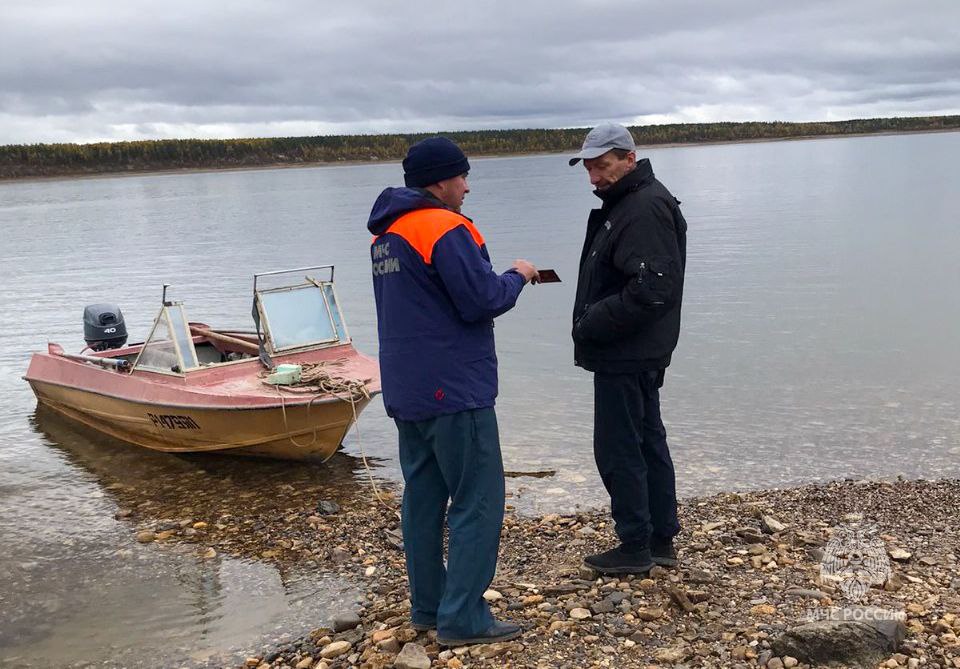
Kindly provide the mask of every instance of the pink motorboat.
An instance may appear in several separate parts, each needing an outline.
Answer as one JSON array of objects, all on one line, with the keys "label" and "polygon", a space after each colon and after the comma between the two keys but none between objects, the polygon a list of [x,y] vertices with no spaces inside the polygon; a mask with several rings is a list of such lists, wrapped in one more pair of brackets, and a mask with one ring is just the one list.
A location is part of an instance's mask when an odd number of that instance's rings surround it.
[{"label": "pink motorboat", "polygon": [[[147,448],[178,453],[209,452],[303,460],[325,460],[335,452],[358,415],[380,389],[378,362],[359,353],[353,346],[336,297],[332,265],[257,274],[254,278],[254,328],[247,331],[219,329],[187,320],[182,302],[167,301],[165,285],[162,304],[146,342],[128,345],[122,314],[113,305],[92,305],[85,310],[85,336],[90,350],[75,355],[50,342],[47,351],[34,353],[25,376],[41,404],[106,434]],[[321,281],[306,272],[329,272]]]}]

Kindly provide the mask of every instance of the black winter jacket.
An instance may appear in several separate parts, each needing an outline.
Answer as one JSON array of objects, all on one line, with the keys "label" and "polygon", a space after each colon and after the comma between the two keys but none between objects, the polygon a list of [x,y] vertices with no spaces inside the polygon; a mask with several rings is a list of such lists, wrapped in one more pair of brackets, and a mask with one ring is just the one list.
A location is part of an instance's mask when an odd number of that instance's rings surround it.
[{"label": "black winter jacket", "polygon": [[581,259],[573,318],[574,324],[575,364],[590,371],[628,373],[663,369],[668,366],[679,336],[681,306],[686,254],[686,222],[679,208],[680,203],[654,176],[649,160],[641,159],[634,170],[603,191],[594,191],[603,201],[603,206],[590,212]]}]

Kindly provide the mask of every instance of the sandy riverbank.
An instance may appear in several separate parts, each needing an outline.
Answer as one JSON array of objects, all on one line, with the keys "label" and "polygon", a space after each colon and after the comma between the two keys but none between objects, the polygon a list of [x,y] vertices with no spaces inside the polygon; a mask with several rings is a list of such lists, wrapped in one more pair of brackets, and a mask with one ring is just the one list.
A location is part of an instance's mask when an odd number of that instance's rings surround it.
[{"label": "sandy riverbank", "polygon": [[[317,631],[283,647],[251,649],[247,666],[304,668],[391,667],[405,643],[423,648],[432,667],[727,667],[734,668],[791,666],[791,658],[776,658],[769,647],[782,632],[851,598],[819,577],[827,541],[858,514],[876,527],[892,571],[885,583],[871,588],[858,601],[905,614],[907,635],[899,650],[882,658],[884,667],[960,667],[960,569],[958,565],[960,480],[939,481],[847,482],[688,499],[681,503],[682,532],[677,541],[681,563],[679,570],[657,570],[648,578],[599,578],[581,568],[582,555],[610,547],[615,542],[606,512],[521,518],[507,509],[498,573],[489,595],[498,616],[520,621],[527,630],[517,642],[452,650],[438,647],[432,633],[417,633],[408,626],[407,591],[394,494],[386,506],[372,499],[346,508],[318,507],[318,498],[292,495],[287,503],[230,515],[217,512],[216,490],[195,498],[189,523],[175,517],[174,511],[142,506],[142,490],[128,498],[122,487],[113,488],[122,506],[119,514],[143,542],[190,542],[207,558],[222,554],[268,561],[282,569],[296,566],[337,572],[355,581],[366,593],[366,603],[357,611],[344,611],[339,621],[317,621]],[[222,658],[200,666],[222,666],[244,661]]]}]

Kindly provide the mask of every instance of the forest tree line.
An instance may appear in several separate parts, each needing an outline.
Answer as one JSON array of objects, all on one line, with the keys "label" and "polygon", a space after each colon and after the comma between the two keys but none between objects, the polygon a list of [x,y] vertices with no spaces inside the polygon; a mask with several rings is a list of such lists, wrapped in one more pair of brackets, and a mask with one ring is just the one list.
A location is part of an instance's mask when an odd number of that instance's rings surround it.
[{"label": "forest tree line", "polygon": [[[71,143],[0,146],[0,179],[186,169],[209,169],[358,161],[401,160],[409,146],[433,133],[409,134],[325,136],[233,139],[180,139],[77,144]],[[630,127],[639,146],[676,143],[727,142],[878,133],[960,130],[960,116],[862,119],[832,122],[730,122],[636,126]],[[442,133],[458,143],[469,156],[578,151],[588,128],[460,131]]]}]

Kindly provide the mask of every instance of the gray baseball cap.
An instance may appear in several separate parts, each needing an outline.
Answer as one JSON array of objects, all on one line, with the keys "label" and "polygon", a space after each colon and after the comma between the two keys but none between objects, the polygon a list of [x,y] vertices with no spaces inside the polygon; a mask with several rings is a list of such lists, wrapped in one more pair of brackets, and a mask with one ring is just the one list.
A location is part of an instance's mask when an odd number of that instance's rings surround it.
[{"label": "gray baseball cap", "polygon": [[596,158],[613,149],[621,149],[629,151],[635,151],[636,147],[633,137],[627,128],[621,125],[612,123],[605,123],[597,126],[588,133],[584,141],[580,152],[573,157],[569,159],[569,165],[574,166],[582,159],[591,159]]}]

